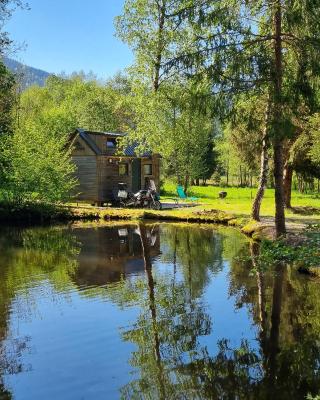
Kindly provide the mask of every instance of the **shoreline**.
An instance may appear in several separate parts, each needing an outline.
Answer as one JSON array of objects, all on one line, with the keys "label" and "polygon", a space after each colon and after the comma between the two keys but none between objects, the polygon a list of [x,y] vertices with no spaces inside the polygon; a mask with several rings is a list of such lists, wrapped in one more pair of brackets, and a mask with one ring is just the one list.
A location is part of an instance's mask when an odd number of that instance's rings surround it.
[{"label": "shoreline", "polygon": [[[0,221],[1,225],[25,225],[32,226],[56,224],[83,221],[83,222],[114,221],[155,220],[159,221],[176,222],[201,223],[216,224],[238,228],[242,233],[256,241],[268,240],[272,241],[276,241],[274,218],[270,217],[262,217],[260,222],[254,221],[247,215],[235,215],[231,213],[215,209],[202,209],[190,207],[175,209],[166,209],[159,211],[144,209],[100,207],[84,206],[51,206],[35,204],[31,204],[13,208],[0,206]],[[287,225],[288,237],[292,236],[303,235],[303,233],[310,223],[302,222],[294,222],[287,219]]]},{"label": "shoreline", "polygon": [[[0,205],[0,227],[33,227],[61,225],[78,225],[96,227],[111,223],[136,223],[140,221],[151,222],[205,224],[217,225],[234,228],[255,242],[268,243],[275,249],[271,251],[277,253],[277,246],[284,246],[281,253],[280,262],[285,262],[286,254],[291,251],[307,249],[318,254],[313,248],[309,247],[308,230],[313,228],[318,235],[320,230],[320,225],[311,221],[306,222],[287,220],[287,236],[276,240],[274,218],[270,217],[263,217],[260,222],[252,221],[248,215],[236,215],[216,209],[202,209],[189,207],[176,209],[167,209],[159,211],[152,210],[81,206],[48,206],[31,204],[23,207],[12,209],[7,208],[4,213]],[[307,262],[296,269],[301,273],[320,278],[320,266],[318,262],[320,255],[316,255],[317,259],[316,263],[313,267]],[[309,254],[309,259],[314,257]],[[297,253],[297,259],[301,255]]]}]

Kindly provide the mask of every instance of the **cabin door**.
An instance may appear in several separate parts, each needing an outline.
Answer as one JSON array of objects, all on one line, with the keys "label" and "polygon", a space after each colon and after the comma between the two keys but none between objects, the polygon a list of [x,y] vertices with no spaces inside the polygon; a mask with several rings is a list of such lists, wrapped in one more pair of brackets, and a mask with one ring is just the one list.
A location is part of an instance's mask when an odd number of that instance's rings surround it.
[{"label": "cabin door", "polygon": [[140,190],[141,188],[141,159],[135,158],[132,163],[132,190],[134,193]]}]

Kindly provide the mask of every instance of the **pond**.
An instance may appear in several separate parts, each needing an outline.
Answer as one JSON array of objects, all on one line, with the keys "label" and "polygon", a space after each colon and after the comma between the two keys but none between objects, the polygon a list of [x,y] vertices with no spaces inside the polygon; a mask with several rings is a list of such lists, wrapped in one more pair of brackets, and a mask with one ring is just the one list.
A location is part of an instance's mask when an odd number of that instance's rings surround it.
[{"label": "pond", "polygon": [[101,227],[1,228],[0,236],[0,399],[34,400],[41,399],[265,399],[302,399],[320,392],[320,283],[297,273],[288,267],[276,267],[264,272],[257,272],[245,257],[260,250],[235,229],[209,226],[175,224],[117,225]]}]

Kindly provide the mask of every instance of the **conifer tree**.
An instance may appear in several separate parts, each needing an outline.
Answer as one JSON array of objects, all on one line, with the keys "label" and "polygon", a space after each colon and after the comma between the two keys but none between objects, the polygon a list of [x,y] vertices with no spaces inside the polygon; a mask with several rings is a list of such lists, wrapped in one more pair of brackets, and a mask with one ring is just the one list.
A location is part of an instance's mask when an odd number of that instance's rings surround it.
[{"label": "conifer tree", "polygon": [[320,54],[320,1],[296,0],[205,0],[201,1],[191,0],[181,0],[179,11],[166,16],[178,21],[184,26],[188,23],[189,44],[187,52],[184,45],[176,43],[175,47],[179,48],[180,54],[167,63],[168,68],[175,67],[189,75],[197,71],[198,75],[204,74],[211,79],[213,93],[217,96],[217,100],[227,100],[231,108],[235,97],[240,93],[256,94],[269,92],[271,113],[268,132],[273,151],[275,191],[275,216],[277,237],[286,233],[285,222],[283,181],[284,161],[284,141],[292,135],[293,127],[291,121],[292,116],[303,102],[309,107],[316,99],[317,79],[320,75],[319,66],[316,60]]}]

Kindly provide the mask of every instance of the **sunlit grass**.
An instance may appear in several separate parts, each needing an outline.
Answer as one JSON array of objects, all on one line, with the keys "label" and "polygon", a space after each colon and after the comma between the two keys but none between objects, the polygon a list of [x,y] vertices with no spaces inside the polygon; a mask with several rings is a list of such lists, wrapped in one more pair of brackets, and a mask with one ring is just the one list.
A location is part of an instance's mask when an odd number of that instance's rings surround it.
[{"label": "sunlit grass", "polygon": [[[205,186],[193,186],[188,190],[188,195],[198,197],[202,208],[211,208],[226,211],[236,215],[249,215],[251,210],[251,206],[256,192],[256,188],[241,188],[233,187],[225,188],[213,186],[203,187]],[[312,194],[302,194],[296,191],[292,191],[292,207],[305,207],[320,208],[320,195]],[[262,203],[261,214],[263,216],[273,216],[275,211],[274,204],[274,189],[267,189]],[[169,198],[177,197],[176,190],[176,185],[172,183],[165,183],[163,189],[162,202]],[[306,214],[295,213],[291,210],[287,210],[286,214],[288,217],[301,218],[305,218]],[[223,190],[227,192],[227,196],[224,200],[219,198],[219,192]],[[307,216],[316,219],[320,219],[320,213],[312,213],[313,214]]]}]

